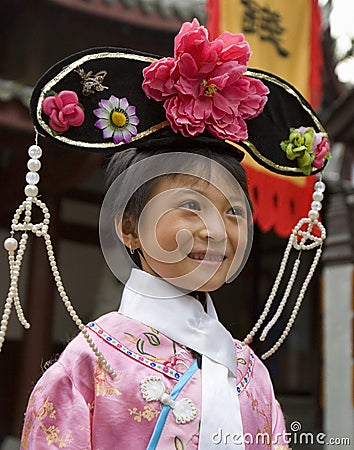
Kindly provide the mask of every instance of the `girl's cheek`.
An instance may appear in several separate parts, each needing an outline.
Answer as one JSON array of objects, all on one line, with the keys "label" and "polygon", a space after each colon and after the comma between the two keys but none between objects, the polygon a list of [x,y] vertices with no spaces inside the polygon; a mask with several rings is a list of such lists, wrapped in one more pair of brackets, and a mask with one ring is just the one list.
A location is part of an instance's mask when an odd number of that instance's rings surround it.
[{"label": "girl's cheek", "polygon": [[157,242],[162,249],[169,252],[176,251],[179,247],[183,253],[183,249],[190,246],[193,240],[193,228],[192,224],[178,216],[180,215],[171,213],[160,219],[156,227],[156,236]]}]

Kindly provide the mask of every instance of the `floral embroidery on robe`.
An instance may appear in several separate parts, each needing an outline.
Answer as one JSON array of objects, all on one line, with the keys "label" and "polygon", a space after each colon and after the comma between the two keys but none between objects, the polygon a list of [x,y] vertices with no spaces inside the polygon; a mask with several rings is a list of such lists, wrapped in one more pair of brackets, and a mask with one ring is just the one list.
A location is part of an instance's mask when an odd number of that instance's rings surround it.
[{"label": "floral embroidery on robe", "polygon": [[[152,328],[114,311],[102,317],[95,322],[97,329],[90,329],[90,335],[118,374],[113,380],[103,369],[81,335],[77,336],[67,347],[58,361],[46,371],[33,390],[28,406],[22,436],[21,450],[39,450],[64,448],[85,450],[146,449],[161,410],[159,402],[146,403],[141,394],[140,383],[145,377],[158,376],[162,378],[167,392],[172,390],[177,380],[194,361],[192,352]],[[254,436],[259,432],[280,436],[286,432],[281,409],[275,399],[269,375],[264,365],[247,347],[236,343],[238,360],[238,389],[244,433]],[[174,415],[169,413],[156,450],[196,450],[198,446],[198,425],[200,421],[201,395],[201,370],[198,369],[183,389],[180,395],[191,399],[197,410],[196,420],[183,424],[177,424]],[[274,443],[245,444],[246,450],[283,450],[289,447],[281,439]]]}]

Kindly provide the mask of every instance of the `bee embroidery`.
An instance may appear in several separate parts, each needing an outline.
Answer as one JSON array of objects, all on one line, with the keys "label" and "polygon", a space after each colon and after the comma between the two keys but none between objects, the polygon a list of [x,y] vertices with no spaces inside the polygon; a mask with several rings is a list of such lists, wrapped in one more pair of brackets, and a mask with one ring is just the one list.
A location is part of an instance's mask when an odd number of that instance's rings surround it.
[{"label": "bee embroidery", "polygon": [[83,95],[87,96],[96,92],[100,92],[109,87],[103,86],[102,83],[104,79],[108,72],[104,70],[100,71],[93,75],[93,70],[86,73],[83,69],[79,68],[74,71],[78,73],[82,80],[81,83],[83,87],[82,91]]}]

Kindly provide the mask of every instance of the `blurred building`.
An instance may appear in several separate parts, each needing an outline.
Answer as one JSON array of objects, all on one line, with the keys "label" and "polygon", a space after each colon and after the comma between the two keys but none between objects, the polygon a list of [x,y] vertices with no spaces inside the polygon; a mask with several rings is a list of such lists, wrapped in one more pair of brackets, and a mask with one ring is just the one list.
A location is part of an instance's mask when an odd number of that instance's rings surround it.
[{"label": "blurred building", "polygon": [[[0,177],[3,188],[0,192],[0,237],[7,238],[13,213],[24,198],[23,192],[28,148],[33,142],[34,134],[28,110],[28,105],[32,87],[40,75],[61,58],[89,47],[108,46],[132,48],[164,56],[173,53],[173,39],[182,22],[197,17],[202,24],[206,22],[205,0],[2,0],[0,6],[0,156]],[[87,321],[118,306],[121,287],[105,264],[98,242],[98,224],[100,205],[104,195],[103,175],[105,160],[101,155],[66,152],[47,142],[40,142],[45,150],[39,188],[54,217],[51,228],[64,284],[83,320]],[[65,344],[76,332],[56,293],[43,242],[37,238],[31,240],[24,259],[21,281],[21,292],[26,314],[33,327],[24,334],[13,318],[0,360],[0,435],[20,435],[24,410],[31,387],[54,354],[60,352]],[[291,335],[282,348],[268,363],[276,391],[280,394],[288,421],[302,420],[318,431],[323,429],[322,410],[328,401],[333,402],[334,398],[324,399],[327,368],[335,362],[327,359],[326,340],[322,338],[323,315],[328,313],[324,304],[326,281],[318,273],[309,290],[307,297]],[[352,318],[353,285],[350,290],[348,278],[352,279],[353,249],[353,146],[354,98],[352,94],[340,100],[324,117],[334,140],[346,146],[337,147],[338,159],[329,182],[331,192],[326,219],[331,237],[324,262],[328,274],[344,265],[344,275],[347,285],[345,311]],[[253,325],[272,286],[286,242],[272,232],[265,234],[256,229],[253,248],[249,261],[240,277],[214,295],[221,320],[234,335],[242,339]],[[7,292],[7,253],[0,250],[0,307]],[[352,370],[352,353],[341,362],[344,371]],[[333,82],[329,80],[328,92],[334,93]],[[353,399],[347,396],[346,412],[352,403]],[[333,418],[325,416],[331,430]],[[255,341],[256,350],[262,351],[262,345]],[[342,286],[336,285],[335,292],[342,292]],[[330,348],[333,359],[339,355]]]}]

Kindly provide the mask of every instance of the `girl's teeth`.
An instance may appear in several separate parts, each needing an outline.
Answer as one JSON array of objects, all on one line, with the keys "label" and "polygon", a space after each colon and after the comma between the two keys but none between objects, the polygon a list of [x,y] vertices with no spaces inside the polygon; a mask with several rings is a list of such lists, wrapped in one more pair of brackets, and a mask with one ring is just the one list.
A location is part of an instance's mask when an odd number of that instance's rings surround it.
[{"label": "girl's teeth", "polygon": [[199,260],[214,261],[218,262],[222,261],[223,257],[222,256],[216,257],[210,257],[212,256],[207,257],[200,255],[191,255],[189,256],[193,259]]}]

